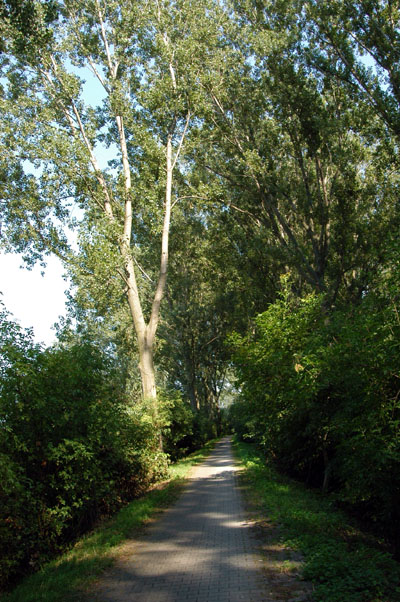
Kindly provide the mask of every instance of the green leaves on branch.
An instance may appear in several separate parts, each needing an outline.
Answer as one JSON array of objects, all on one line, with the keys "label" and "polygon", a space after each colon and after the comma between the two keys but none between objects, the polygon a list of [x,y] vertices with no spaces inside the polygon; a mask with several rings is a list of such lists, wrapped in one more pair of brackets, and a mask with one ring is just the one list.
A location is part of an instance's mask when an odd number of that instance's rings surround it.
[{"label": "green leaves on branch", "polygon": [[64,547],[71,539],[89,528],[102,515],[113,511],[165,474],[168,458],[158,450],[158,430],[148,409],[126,394],[117,359],[112,353],[106,353],[88,340],[81,339],[45,350],[33,345],[30,334],[25,333],[2,311],[0,326],[2,335],[1,352],[0,418],[2,425],[0,437],[1,509],[1,546],[0,578],[2,586],[17,576],[35,570]]},{"label": "green leaves on branch", "polygon": [[[241,437],[250,437],[262,445],[267,453],[281,468],[310,484],[335,491],[341,501],[353,507],[360,515],[376,524],[398,546],[393,527],[399,520],[396,500],[400,491],[400,481],[395,478],[400,460],[398,443],[400,411],[399,399],[398,344],[399,336],[398,299],[379,287],[365,296],[357,307],[339,307],[327,313],[323,297],[314,295],[299,299],[290,291],[290,281],[285,284],[281,297],[256,319],[256,334],[252,337],[231,339],[242,393],[240,400],[233,407],[231,416]],[[387,273],[398,282],[398,266],[395,262]]]}]

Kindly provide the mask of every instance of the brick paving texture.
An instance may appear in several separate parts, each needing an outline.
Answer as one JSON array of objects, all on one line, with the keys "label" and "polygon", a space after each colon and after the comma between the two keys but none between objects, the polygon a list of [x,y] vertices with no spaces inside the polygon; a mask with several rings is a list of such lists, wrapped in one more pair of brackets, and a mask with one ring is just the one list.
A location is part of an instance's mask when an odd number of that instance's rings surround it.
[{"label": "brick paving texture", "polygon": [[261,561],[256,555],[250,534],[250,526],[245,520],[240,493],[235,483],[236,468],[232,455],[230,440],[226,438],[219,443],[206,461],[194,469],[188,485],[177,503],[166,511],[137,545],[132,556],[121,561],[100,584],[95,599],[104,602],[266,602],[270,601],[267,582],[260,569]]}]

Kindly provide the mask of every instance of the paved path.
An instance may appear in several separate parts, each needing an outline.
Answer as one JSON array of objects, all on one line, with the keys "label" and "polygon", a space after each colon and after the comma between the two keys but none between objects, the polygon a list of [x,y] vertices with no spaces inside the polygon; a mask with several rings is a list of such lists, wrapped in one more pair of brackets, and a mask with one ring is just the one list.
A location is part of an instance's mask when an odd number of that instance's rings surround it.
[{"label": "paved path", "polygon": [[146,537],[139,542],[132,557],[119,562],[117,566],[100,585],[95,599],[108,602],[269,602],[268,585],[259,568],[260,560],[254,555],[249,526],[245,521],[239,491],[235,485],[235,468],[229,439],[223,439],[216,447],[209,458],[194,470],[188,486],[178,502],[161,516],[160,520],[151,527]]}]

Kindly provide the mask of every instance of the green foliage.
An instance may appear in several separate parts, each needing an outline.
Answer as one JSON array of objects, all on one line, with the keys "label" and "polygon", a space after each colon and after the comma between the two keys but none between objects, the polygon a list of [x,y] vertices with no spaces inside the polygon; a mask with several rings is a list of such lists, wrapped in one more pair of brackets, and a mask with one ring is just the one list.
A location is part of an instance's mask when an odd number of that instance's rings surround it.
[{"label": "green foliage", "polygon": [[[277,274],[292,271],[295,286],[301,295],[311,290],[328,293],[331,299],[359,299],[371,273],[379,264],[387,236],[396,232],[398,227],[398,146],[369,95],[359,93],[359,77],[369,71],[361,66],[355,47],[361,54],[362,42],[353,44],[353,35],[363,37],[363,32],[371,28],[368,9],[364,8],[359,22],[351,2],[294,2],[239,0],[234,2],[225,34],[232,44],[226,51],[222,81],[210,83],[208,113],[199,134],[202,142],[195,150],[196,170],[211,198],[221,206],[230,223],[240,224],[249,240],[259,239],[262,261],[256,272],[264,275],[265,287],[276,287]],[[389,38],[395,47],[385,71],[375,65],[383,91],[385,77],[397,72],[398,35],[390,26],[387,38],[376,24],[385,23],[385,17],[379,14],[374,27],[380,34],[370,36],[369,49],[376,38],[382,49]],[[347,59],[361,67],[350,73]],[[368,58],[382,64],[383,52],[376,59]],[[379,10],[373,12],[390,14],[389,8]],[[375,83],[372,69],[367,81]],[[346,35],[342,34],[343,21],[346,25]],[[233,231],[234,241],[238,244],[238,235]],[[332,49],[332,36],[337,46]],[[350,57],[345,52],[350,47]]]},{"label": "green foliage", "polygon": [[[314,486],[335,490],[340,500],[385,533],[398,547],[400,486],[399,471],[400,461],[399,428],[400,411],[398,377],[398,361],[400,333],[397,298],[386,288],[382,293],[379,283],[374,292],[369,292],[358,306],[326,310],[323,296],[311,295],[301,300],[290,292],[290,283],[286,280],[281,298],[256,319],[257,329],[255,336],[247,338],[233,337],[234,357],[242,392],[241,398],[232,408],[231,415],[236,431],[242,438],[248,437],[260,444],[282,469]],[[396,280],[396,264],[393,262],[389,275]],[[387,272],[381,275],[386,283]]]},{"label": "green foliage", "polygon": [[175,217],[175,224],[171,230],[171,256],[169,283],[169,304],[164,311],[164,323],[160,325],[161,350],[160,360],[171,386],[180,388],[186,398],[190,399],[192,408],[195,412],[200,408],[212,408],[218,405],[220,391],[223,385],[226,371],[227,355],[224,346],[224,339],[231,319],[230,302],[234,294],[234,280],[237,275],[236,265],[232,265],[227,270],[226,261],[227,236],[222,231],[216,232],[214,224],[206,224],[205,220],[184,208],[181,214]]},{"label": "green foliage", "polygon": [[189,401],[185,399],[179,391],[173,391],[165,392],[162,391],[158,393],[159,399],[159,407],[158,422],[161,423],[163,443],[163,450],[174,460],[179,458],[192,451],[203,447],[211,440],[215,439],[221,432],[219,422],[215,414],[217,409],[204,407],[199,410],[195,411],[191,408]]},{"label": "green foliage", "polygon": [[7,41],[12,44],[12,49],[18,54],[33,55],[41,47],[45,46],[51,39],[51,33],[48,27],[49,23],[55,20],[57,15],[57,3],[53,0],[43,2],[36,0],[0,0],[0,31],[2,34],[2,39],[0,43],[0,52],[4,52],[7,48]]},{"label": "green foliage", "polygon": [[1,513],[1,550],[0,573],[2,585],[19,574],[39,567],[70,539],[89,527],[100,515],[111,512],[167,473],[167,456],[159,451],[155,423],[147,409],[126,399],[111,357],[107,357],[98,347],[88,341],[42,350],[3,312],[0,327],[2,333],[0,403],[2,429],[0,435]]},{"label": "green foliage", "polygon": [[161,415],[162,426],[163,446],[164,451],[174,460],[185,455],[194,448],[192,435],[193,433],[194,415],[189,402],[184,400],[181,394],[177,391],[173,392],[161,392],[158,394],[159,404],[159,411]]},{"label": "green foliage", "polygon": [[313,600],[320,602],[394,602],[400,600],[400,590],[398,586],[400,578],[400,569],[389,553],[380,548],[377,541],[365,537],[352,525],[341,512],[334,510],[332,501],[318,493],[306,489],[297,482],[284,478],[273,469],[270,462],[266,463],[263,455],[254,446],[242,443],[236,443],[235,448],[245,466],[244,475],[241,477],[251,501],[256,506],[258,517],[280,524],[281,528],[277,533],[278,545],[285,545],[302,553],[304,559],[302,565],[302,577],[313,582]]},{"label": "green foliage", "polygon": [[181,491],[186,477],[192,466],[204,460],[209,454],[215,442],[214,441],[177,463],[170,466],[168,473],[169,482],[163,487],[153,489],[124,507],[109,520],[103,522],[91,533],[80,538],[71,549],[52,561],[44,565],[40,571],[28,577],[10,593],[2,596],[5,602],[37,602],[40,595],[40,602],[64,602],[81,599],[85,592],[91,588],[93,582],[113,561],[121,552],[120,546],[126,544],[126,540],[143,533],[143,526],[162,509],[174,502]]},{"label": "green foliage", "polygon": [[193,428],[193,446],[196,448],[204,445],[211,439],[215,439],[220,433],[218,417],[213,414],[218,410],[210,411],[210,408],[203,408],[196,412]]},{"label": "green foliage", "polygon": [[[239,382],[243,389],[242,399],[246,401],[247,406],[240,402],[238,407],[233,406],[232,413],[240,423],[244,417],[247,424],[247,431],[242,434],[259,440],[270,451],[275,453],[274,445],[290,446],[286,451],[286,456],[300,452],[290,435],[295,435],[302,423],[307,423],[309,415],[309,401],[313,396],[316,385],[317,372],[307,355],[311,370],[305,370],[305,355],[302,350],[310,332],[315,332],[316,326],[324,320],[320,296],[312,295],[303,300],[297,300],[292,294],[286,278],[282,296],[256,319],[257,332],[253,341],[237,336],[231,337],[231,344],[235,350],[234,361],[239,370]],[[259,421],[262,414],[263,420]]]},{"label": "green foliage", "polygon": [[399,18],[399,6],[389,0],[360,2],[351,2],[347,0],[340,0],[324,5],[314,0],[308,0],[305,4],[305,9],[302,16],[302,23],[308,34],[308,53],[310,62],[327,77],[337,77],[348,86],[348,92],[352,97],[358,95],[366,100],[398,139],[400,131],[399,110],[400,95],[399,78],[400,39],[397,25]]}]

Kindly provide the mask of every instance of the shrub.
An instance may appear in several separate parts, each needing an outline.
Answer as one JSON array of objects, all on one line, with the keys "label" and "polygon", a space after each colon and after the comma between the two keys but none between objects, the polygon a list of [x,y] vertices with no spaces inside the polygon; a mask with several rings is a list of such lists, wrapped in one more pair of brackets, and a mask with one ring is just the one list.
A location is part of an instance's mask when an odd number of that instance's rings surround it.
[{"label": "shrub", "polygon": [[0,421],[0,465],[1,537],[0,582],[3,586],[21,574],[35,569],[61,549],[69,540],[88,528],[101,514],[112,512],[166,473],[167,455],[159,451],[157,429],[147,407],[127,400],[112,359],[92,343],[84,341],[65,347],[56,347],[44,350],[33,344],[31,334],[23,331],[9,319],[4,310],[0,316],[0,330],[3,335],[1,347]]},{"label": "shrub", "polygon": [[160,391],[159,396],[163,423],[162,430],[164,450],[174,461],[186,454],[194,448],[193,441],[193,428],[195,417],[189,402],[184,399],[179,391],[172,391],[166,392]]},{"label": "shrub", "polygon": [[291,293],[289,284],[286,280],[281,297],[256,319],[256,331],[254,336],[245,337],[233,336],[231,340],[242,395],[230,410],[232,422],[241,438],[254,440],[286,472],[312,485],[336,491],[341,502],[384,532],[400,548],[400,460],[399,429],[400,411],[399,378],[400,324],[396,298],[377,290],[366,295],[358,305],[326,309],[324,297],[312,294],[300,300]]}]

